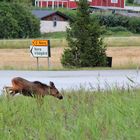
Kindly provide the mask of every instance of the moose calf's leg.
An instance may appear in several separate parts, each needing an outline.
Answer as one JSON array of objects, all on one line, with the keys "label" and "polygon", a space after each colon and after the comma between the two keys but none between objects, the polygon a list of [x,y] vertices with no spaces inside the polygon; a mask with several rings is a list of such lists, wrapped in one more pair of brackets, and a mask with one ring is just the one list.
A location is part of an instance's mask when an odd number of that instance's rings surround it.
[{"label": "moose calf's leg", "polygon": [[4,94],[6,97],[10,95],[12,91],[12,87],[5,87],[3,88]]},{"label": "moose calf's leg", "polygon": [[3,88],[4,92],[4,93],[6,97],[10,95],[14,96],[17,92],[12,89],[14,88],[10,87],[5,87]]}]

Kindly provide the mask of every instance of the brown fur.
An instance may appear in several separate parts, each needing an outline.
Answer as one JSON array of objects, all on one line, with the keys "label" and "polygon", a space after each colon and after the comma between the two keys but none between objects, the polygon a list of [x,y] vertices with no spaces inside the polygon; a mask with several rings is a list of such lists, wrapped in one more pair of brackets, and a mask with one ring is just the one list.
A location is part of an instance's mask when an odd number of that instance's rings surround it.
[{"label": "brown fur", "polygon": [[36,81],[32,82],[27,80],[20,77],[15,77],[17,78],[13,78],[12,81],[12,87],[4,87],[5,90],[8,94],[13,95],[17,94],[18,93],[25,95],[23,96],[39,97],[44,97],[46,95],[50,95],[56,97],[60,99],[63,99],[63,97],[59,92],[55,86],[53,82],[52,83],[51,81],[49,86],[45,84],[38,81]]}]

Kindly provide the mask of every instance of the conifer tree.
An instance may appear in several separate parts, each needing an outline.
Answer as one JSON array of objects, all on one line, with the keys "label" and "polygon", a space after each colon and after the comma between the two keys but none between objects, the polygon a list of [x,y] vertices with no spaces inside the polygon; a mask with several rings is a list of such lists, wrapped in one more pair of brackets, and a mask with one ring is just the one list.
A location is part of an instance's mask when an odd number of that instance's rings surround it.
[{"label": "conifer tree", "polygon": [[77,67],[89,67],[102,66],[106,66],[106,61],[107,59],[105,51],[106,51],[106,47],[103,43],[101,36],[102,32],[101,28],[98,23],[97,21],[91,19],[90,14],[88,1],[86,0],[79,0],[79,2],[77,2],[78,5],[76,17],[71,23],[70,21],[70,28],[67,29],[67,39],[69,48],[65,49],[63,55],[62,53],[62,57],[61,62],[63,66],[70,67],[72,66]]}]

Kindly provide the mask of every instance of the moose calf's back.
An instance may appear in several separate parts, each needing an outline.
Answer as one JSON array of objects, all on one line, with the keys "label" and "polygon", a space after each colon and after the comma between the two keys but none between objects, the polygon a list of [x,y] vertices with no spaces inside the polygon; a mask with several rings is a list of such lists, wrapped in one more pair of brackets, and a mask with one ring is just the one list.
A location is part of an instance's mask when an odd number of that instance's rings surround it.
[{"label": "moose calf's back", "polygon": [[28,90],[33,89],[34,86],[33,83],[27,80],[20,77],[17,77],[12,79],[12,83],[14,90]]},{"label": "moose calf's back", "polygon": [[50,82],[50,86],[47,85],[38,81],[36,81],[32,82],[20,77],[15,77],[17,78],[13,78],[12,81],[12,88],[13,94],[15,94],[19,92],[20,93],[26,96],[40,96],[44,97],[46,95],[50,95],[55,97],[59,99],[63,99],[63,97],[59,92],[55,86],[53,82]]}]

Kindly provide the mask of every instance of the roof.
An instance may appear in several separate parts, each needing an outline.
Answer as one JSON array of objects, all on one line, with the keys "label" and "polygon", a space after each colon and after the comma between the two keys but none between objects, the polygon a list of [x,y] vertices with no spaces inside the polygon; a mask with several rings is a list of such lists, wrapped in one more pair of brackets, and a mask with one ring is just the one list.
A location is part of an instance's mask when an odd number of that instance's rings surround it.
[{"label": "roof", "polygon": [[39,19],[43,19],[42,18],[50,16],[54,14],[57,14],[64,18],[68,20],[70,18],[68,16],[58,11],[54,11],[44,10],[32,10],[32,14],[39,18]]}]

